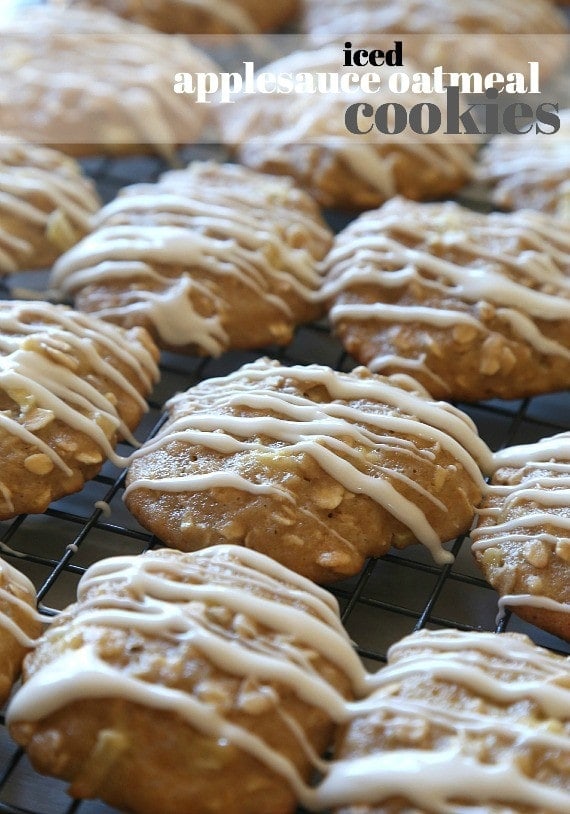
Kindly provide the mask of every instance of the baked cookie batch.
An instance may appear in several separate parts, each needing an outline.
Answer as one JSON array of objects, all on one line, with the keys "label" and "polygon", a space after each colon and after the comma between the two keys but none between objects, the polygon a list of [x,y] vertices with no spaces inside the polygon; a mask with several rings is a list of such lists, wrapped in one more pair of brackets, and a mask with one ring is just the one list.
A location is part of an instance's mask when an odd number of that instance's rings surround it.
[{"label": "baked cookie batch", "polygon": [[[319,586],[359,574],[366,559],[420,543],[440,566],[454,561],[445,543],[466,534],[483,575],[499,594],[498,607],[570,642],[570,432],[492,453],[457,402],[521,398],[570,388],[570,273],[568,110],[556,135],[497,136],[484,146],[414,139],[343,141],[340,112],[352,97],[243,94],[219,118],[170,91],[175,71],[219,71],[191,36],[267,32],[301,19],[311,47],[285,56],[268,66],[274,71],[338,70],[340,39],[394,32],[416,37],[418,66],[453,52],[455,38],[485,32],[485,45],[469,69],[486,71],[499,52],[511,69],[535,51],[546,76],[564,59],[564,36],[543,51],[538,40],[566,32],[565,16],[547,0],[442,4],[435,0],[318,2],[73,0],[49,3],[11,16],[0,25],[0,275],[51,268],[46,300],[0,301],[0,520],[45,511],[53,501],[78,491],[109,461],[126,470],[124,504],[158,544],[146,554],[100,560],[83,574],[76,602],[53,619],[38,613],[35,586],[17,569],[17,558],[0,559],[0,703],[6,703],[6,723],[37,771],[63,779],[76,799],[95,798],[135,814],[291,814],[297,807],[343,814],[566,813],[570,810],[570,662],[518,635],[424,629],[391,646],[386,667],[369,675],[355,653],[332,594]],[[126,188],[105,205],[73,156],[155,152],[172,161],[178,145],[193,143],[219,127],[236,163],[198,161]],[[259,351],[261,358],[169,397],[160,431],[142,443],[135,435],[158,375],[161,350],[206,357],[238,350]],[[348,373],[317,364],[287,364],[270,357],[290,343],[298,326],[321,319],[341,342],[353,369]],[[486,185],[498,212],[476,212],[448,199],[473,180]],[[321,208],[351,211],[350,222],[334,235]]]}]

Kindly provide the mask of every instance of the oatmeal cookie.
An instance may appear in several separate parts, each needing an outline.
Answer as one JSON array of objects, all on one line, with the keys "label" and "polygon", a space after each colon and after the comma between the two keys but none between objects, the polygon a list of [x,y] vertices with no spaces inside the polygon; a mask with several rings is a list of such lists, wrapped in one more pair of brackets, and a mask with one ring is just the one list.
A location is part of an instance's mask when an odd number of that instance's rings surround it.
[{"label": "oatmeal cookie", "polygon": [[366,699],[363,710],[350,724],[338,750],[338,759],[318,791],[324,808],[332,805],[339,814],[412,814],[476,811],[481,814],[544,814],[548,812],[563,814],[570,808],[570,660],[535,646],[527,636],[446,630],[421,631],[403,639],[389,649],[387,666],[374,677],[378,689]]},{"label": "oatmeal cookie", "polygon": [[79,166],[72,158],[51,149],[0,136],[0,274],[49,266],[61,254],[90,230],[90,217],[99,209],[101,204],[93,183],[83,175]]},{"label": "oatmeal cookie", "polygon": [[336,600],[329,594],[259,554],[229,545],[190,555],[163,550],[132,557],[115,557],[92,565],[80,582],[77,602],[55,620],[26,661],[23,687],[12,700],[8,713],[11,735],[24,746],[36,770],[67,780],[70,794],[76,798],[99,797],[109,804],[138,814],[207,814],[230,811],[236,814],[293,814],[298,792],[333,735],[334,718],[342,714],[354,675],[360,675],[360,663],[340,622]]},{"label": "oatmeal cookie", "polygon": [[135,453],[128,475],[125,503],[139,521],[166,544],[184,550],[194,550],[227,541],[263,552],[314,581],[326,583],[359,572],[366,557],[384,555],[392,545],[401,548],[418,541],[428,547],[439,564],[454,558],[440,545],[468,528],[484,487],[479,467],[488,465],[490,453],[466,415],[447,404],[433,402],[410,377],[381,378],[362,368],[344,374],[319,365],[285,367],[276,361],[260,359],[225,377],[207,380],[172,398],[167,405],[170,419],[158,435]]},{"label": "oatmeal cookie", "polygon": [[73,155],[104,153],[116,154],[157,151],[171,159],[175,146],[194,142],[204,126],[208,106],[194,103],[194,94],[179,95],[173,92],[174,75],[180,71],[199,72],[218,71],[217,66],[184,38],[166,35],[122,19],[107,12],[50,5],[32,5],[2,19],[0,26],[0,129],[9,135],[54,147]]},{"label": "oatmeal cookie", "polygon": [[512,608],[521,618],[570,642],[570,433],[562,433],[536,443],[507,448],[495,454],[497,469],[493,476],[491,489],[480,508],[477,528],[472,533],[474,555],[486,578],[501,595],[500,606]]},{"label": "oatmeal cookie", "polygon": [[36,593],[33,585],[26,576],[2,559],[0,559],[0,706],[4,703],[8,697],[14,682],[19,674],[25,654],[30,650],[42,630],[42,626],[39,615],[35,612]]},{"label": "oatmeal cookie", "polygon": [[114,453],[115,443],[122,437],[136,443],[130,432],[147,409],[144,395],[149,393],[158,374],[156,348],[143,329],[127,331],[64,307],[37,302],[3,301],[0,305],[0,458],[2,465],[0,480],[0,520],[28,512],[43,512],[51,501],[80,489],[85,481],[97,474],[106,457],[123,466],[127,461]]},{"label": "oatmeal cookie", "polygon": [[127,188],[97,215],[94,231],[59,260],[53,269],[52,286],[74,299],[76,307],[125,326],[143,325],[161,346],[184,352],[217,355],[230,348],[250,348],[289,343],[296,325],[317,318],[323,309],[318,294],[322,278],[320,264],[332,242],[332,235],[311,198],[288,179],[269,177],[236,165],[196,162],[187,169],[168,172],[155,184],[138,184]]},{"label": "oatmeal cookie", "polygon": [[482,152],[478,173],[479,180],[492,187],[492,200],[497,207],[507,210],[527,208],[546,212],[570,220],[570,109],[560,111],[560,129],[554,134],[525,134],[524,138],[503,134],[492,139]]},{"label": "oatmeal cookie", "polygon": [[570,383],[570,280],[569,276],[570,232],[567,226],[542,213],[526,211],[484,214],[465,209],[454,203],[421,204],[396,198],[377,210],[365,213],[339,234],[326,262],[328,276],[323,291],[329,302],[331,322],[349,353],[372,370],[387,373],[408,371],[435,396],[471,401],[496,397],[509,399],[566,388]]},{"label": "oatmeal cookie", "polygon": [[[232,104],[219,105],[217,111],[222,137],[235,152],[241,162],[257,170],[291,176],[323,206],[350,210],[372,208],[398,193],[416,199],[436,199],[454,193],[470,180],[474,169],[473,158],[476,148],[476,137],[466,136],[459,143],[454,136],[418,135],[409,128],[395,136],[386,135],[375,128],[370,117],[359,124],[361,134],[350,133],[345,120],[347,108],[363,101],[362,92],[355,86],[342,91],[279,93],[246,92],[234,97]],[[353,74],[367,72],[361,68],[340,69],[341,55],[337,47],[326,47],[312,51],[297,51],[264,67],[262,72],[311,76]],[[374,109],[395,99],[385,88],[366,95],[365,99]],[[399,93],[398,103],[408,114],[418,101],[417,93]],[[445,118],[445,96],[424,94],[421,101],[437,104]],[[393,115],[389,113],[387,127],[394,128]]]}]

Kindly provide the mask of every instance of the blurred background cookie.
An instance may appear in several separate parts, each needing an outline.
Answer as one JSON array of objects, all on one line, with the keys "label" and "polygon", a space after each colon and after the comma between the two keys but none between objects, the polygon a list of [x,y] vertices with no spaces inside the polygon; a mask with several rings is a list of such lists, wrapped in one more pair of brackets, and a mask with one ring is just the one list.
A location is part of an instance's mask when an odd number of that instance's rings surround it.
[{"label": "blurred background cookie", "polygon": [[77,798],[99,797],[112,805],[136,814],[229,811],[239,814],[293,814],[297,795],[332,739],[334,723],[351,692],[351,678],[361,670],[349,638],[340,624],[336,599],[258,554],[233,547],[221,547],[191,555],[161,550],[134,557],[115,557],[91,566],[79,585],[78,600],[54,621],[26,662],[24,686],[12,701],[8,714],[11,733],[27,752],[37,770],[67,780],[70,794]]},{"label": "blurred background cookie", "polygon": [[497,468],[493,476],[491,489],[481,505],[477,527],[472,533],[474,555],[486,578],[501,595],[501,606],[511,608],[523,619],[570,642],[570,433],[545,438],[540,442],[507,448],[496,454]]},{"label": "blurred background cookie", "polygon": [[[234,97],[231,104],[219,105],[218,112],[223,139],[235,152],[241,162],[255,169],[292,176],[324,206],[345,209],[373,208],[397,193],[415,199],[437,199],[456,192],[472,177],[475,137],[465,137],[460,143],[453,137],[418,135],[410,129],[391,137],[374,128],[372,118],[365,119],[365,125],[371,131],[354,134],[347,129],[345,114],[350,104],[362,102],[362,92],[355,88],[345,92],[245,93]],[[342,54],[337,47],[327,47],[312,51],[298,51],[265,66],[262,71],[274,74],[339,74]],[[392,94],[384,89],[364,97],[375,106],[394,101]],[[412,92],[398,95],[398,104],[408,113],[419,100]],[[424,94],[420,100],[435,103],[445,116],[445,96]],[[387,126],[392,133],[395,127],[391,113]],[[355,74],[366,70],[351,67],[347,71]]]},{"label": "blurred background cookie", "polygon": [[523,138],[514,135],[502,134],[491,139],[482,152],[477,175],[482,182],[492,187],[492,200],[497,207],[508,210],[528,208],[548,212],[559,217],[570,219],[570,109],[560,111],[560,129],[555,133],[543,134],[527,133]]},{"label": "blurred background cookie", "polygon": [[389,202],[379,209],[365,213],[339,233],[326,262],[328,274],[322,293],[329,298],[331,323],[349,352],[360,362],[381,373],[410,372],[435,396],[470,401],[497,397],[509,399],[536,393],[555,391],[570,386],[570,289],[569,266],[570,232],[565,224],[553,221],[549,215],[527,211],[485,214],[468,210],[451,201],[441,204],[416,203],[399,198]]},{"label": "blurred background cookie", "polygon": [[238,166],[196,162],[187,169],[165,173],[156,184],[136,185],[123,190],[115,201],[106,206],[94,221],[94,231],[55,265],[51,284],[65,295],[73,297],[76,307],[125,326],[142,325],[150,331],[160,346],[192,353],[218,355],[229,348],[250,348],[289,343],[296,325],[317,318],[323,309],[318,297],[322,277],[319,264],[332,243],[332,235],[313,200],[286,178],[269,177]]},{"label": "blurred background cookie", "polygon": [[126,461],[114,453],[114,445],[122,437],[134,441],[131,433],[147,408],[144,398],[150,391],[158,375],[156,364],[157,352],[148,335],[140,329],[126,331],[67,308],[38,302],[0,301],[0,458],[3,464],[0,479],[0,518],[4,519],[26,512],[43,512],[52,500],[79,490],[85,482],[99,471],[105,459],[110,458],[120,464]]},{"label": "blurred background cookie", "polygon": [[25,654],[31,649],[42,628],[40,617],[36,612],[36,593],[33,585],[28,578],[4,560],[0,558],[0,706],[5,702],[20,671]]},{"label": "blurred background cookie", "polygon": [[212,61],[181,37],[172,37],[122,19],[107,12],[48,5],[36,5],[21,9],[0,22],[0,130],[10,135],[59,148],[73,155],[157,151],[171,157],[176,145],[194,142],[202,130],[208,106],[193,104],[193,94],[178,95],[173,92],[174,75],[179,71],[217,71]]},{"label": "blurred background cookie", "polygon": [[101,204],[93,183],[84,176],[78,164],[66,155],[50,149],[0,136],[0,274],[49,266],[61,253],[76,243],[90,228],[90,218],[99,208]]},{"label": "blurred background cookie", "polygon": [[277,29],[294,19],[299,9],[299,0],[280,0],[280,2],[269,3],[262,0],[159,0],[153,3],[146,0],[68,0],[67,5],[79,5],[85,7],[103,7],[120,16],[152,27],[167,33],[202,34],[214,35],[240,33],[253,34]]},{"label": "blurred background cookie", "polygon": [[432,402],[409,377],[382,378],[360,368],[347,375],[319,365],[284,367],[279,362],[260,359],[225,377],[208,380],[169,400],[169,420],[156,439],[150,439],[134,456],[128,475],[125,502],[138,521],[166,544],[188,551],[224,542],[239,544],[262,552],[317,582],[328,582],[357,573],[367,556],[382,556],[393,546],[400,548],[421,541],[439,564],[453,559],[441,544],[469,527],[484,487],[478,465],[487,466],[489,453],[467,416],[448,405]]}]

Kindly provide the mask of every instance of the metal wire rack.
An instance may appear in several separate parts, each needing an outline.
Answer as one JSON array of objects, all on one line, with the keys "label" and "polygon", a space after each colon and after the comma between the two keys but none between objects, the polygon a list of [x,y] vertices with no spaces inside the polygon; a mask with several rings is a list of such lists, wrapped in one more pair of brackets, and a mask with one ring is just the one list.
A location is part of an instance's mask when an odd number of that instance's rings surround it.
[{"label": "metal wire rack", "polygon": [[[389,644],[421,627],[524,631],[539,644],[569,654],[570,646],[508,615],[497,624],[497,595],[482,579],[471,557],[468,539],[458,538],[451,546],[456,562],[442,568],[436,566],[421,545],[368,562],[360,574],[331,588],[340,603],[343,621],[365,664],[374,671],[382,665]],[[122,504],[124,472],[107,463],[99,475],[79,493],[53,503],[44,514],[22,516],[0,524],[0,553],[27,574],[36,585],[42,609],[53,616],[75,599],[77,584],[88,565],[107,556],[140,553],[160,543],[137,523]],[[322,363],[344,371],[354,366],[324,321],[299,328],[287,349],[268,348],[252,353],[230,352],[216,360],[163,354],[161,381],[153,393],[149,411],[136,434],[141,441],[152,433],[161,420],[161,408],[168,397],[207,377],[224,374],[261,355],[268,355],[287,363]],[[4,717],[0,712],[0,814],[110,814],[114,810],[97,801],[71,802],[63,783],[37,775],[7,733]],[[504,445],[532,441],[570,428],[570,391],[526,400],[487,402],[460,406],[474,419],[484,440],[494,449]],[[94,178],[104,200],[111,199],[121,186],[136,181],[152,181],[166,168],[160,158],[148,157],[114,160],[99,158],[85,162],[85,170]],[[20,296],[22,286],[41,291],[46,279],[42,272],[14,277],[0,297]],[[211,146],[193,149],[181,159],[224,157]],[[345,216],[334,215],[330,222],[338,229]],[[474,197],[466,201],[480,208],[482,202]]]}]

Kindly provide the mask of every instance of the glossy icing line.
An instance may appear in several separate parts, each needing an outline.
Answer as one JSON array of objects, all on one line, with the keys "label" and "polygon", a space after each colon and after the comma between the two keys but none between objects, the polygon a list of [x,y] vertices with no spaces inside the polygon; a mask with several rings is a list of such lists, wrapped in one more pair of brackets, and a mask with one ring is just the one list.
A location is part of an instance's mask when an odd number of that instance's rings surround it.
[{"label": "glossy icing line", "polygon": [[[195,694],[150,682],[102,660],[93,641],[53,659],[30,677],[9,703],[8,722],[37,721],[76,699],[120,697],[152,708],[172,711],[209,737],[226,739],[287,780],[302,805],[316,811],[341,804],[372,803],[398,795],[440,814],[449,814],[457,797],[468,802],[540,803],[556,813],[567,814],[570,794],[546,780],[525,776],[515,760],[516,746],[570,751],[570,736],[562,728],[552,730],[519,715],[482,711],[477,707],[443,709],[422,699],[394,698],[393,689],[406,676],[423,676],[426,681],[448,680],[470,689],[475,695],[515,710],[517,702],[532,699],[542,714],[569,721],[568,662],[511,635],[506,656],[504,636],[453,631],[422,631],[390,649],[388,666],[371,676],[365,672],[340,622],[336,601],[326,592],[263,555],[239,546],[216,546],[193,555],[165,558],[155,551],[139,557],[118,557],[96,563],[80,581],[78,613],[70,624],[84,631],[91,625],[137,631],[142,635],[190,643],[209,661],[230,675],[270,682],[275,703],[279,704],[278,687],[284,683],[303,699],[327,711],[335,721],[347,723],[363,715],[399,711],[399,715],[447,730],[444,746],[388,750],[370,745],[367,756],[323,760],[316,755],[297,723],[283,720],[299,747],[322,773],[323,779],[313,786],[304,782],[292,763],[253,732],[230,722],[219,708]],[[219,605],[277,635],[270,638],[237,638],[208,620],[206,608]],[[347,702],[317,672],[311,663],[316,654],[336,664],[349,676],[359,700]],[[496,764],[486,764],[468,750],[469,737],[485,734],[514,745]],[[513,676],[509,682],[500,677],[504,669]]]},{"label": "glossy icing line", "polygon": [[[133,459],[152,453],[174,440],[191,445],[197,444],[226,454],[275,451],[273,443],[285,454],[306,454],[315,460],[323,470],[349,491],[367,495],[407,526],[430,551],[438,563],[448,561],[450,555],[441,546],[441,541],[425,515],[412,500],[402,495],[400,484],[414,491],[445,512],[445,505],[412,480],[379,464],[369,464],[365,456],[371,453],[397,449],[403,458],[430,460],[434,454],[429,445],[439,445],[457,460],[473,480],[484,486],[478,462],[484,467],[489,465],[491,453],[478,436],[470,420],[450,406],[434,402],[386,382],[371,378],[359,379],[318,365],[285,367],[262,360],[225,377],[207,381],[198,386],[202,406],[186,415],[173,418],[154,440],[135,453]],[[205,475],[189,473],[174,478],[132,479],[125,492],[125,498],[140,488],[170,492],[190,491],[231,485],[244,491],[276,493],[292,499],[285,490],[270,483],[251,482],[218,469]],[[328,391],[329,401],[317,402],[306,396],[276,389],[272,384],[277,379],[289,379],[300,389],[321,385]],[[358,406],[360,400],[388,405],[398,412],[388,415]],[[177,404],[188,397],[183,394],[170,400],[167,407],[176,415]],[[254,415],[235,415],[245,410],[254,410]]]},{"label": "glossy icing line", "polygon": [[[16,586],[21,593],[31,598],[35,596],[35,588],[29,579],[22,573],[4,560],[0,558],[0,628],[5,630],[9,634],[23,647],[30,648],[36,643],[11,616],[10,608],[16,609],[30,619],[40,618],[45,621],[44,617],[39,617],[34,607],[28,602],[13,593],[10,586]],[[9,611],[2,611],[1,605],[7,605]]]}]

